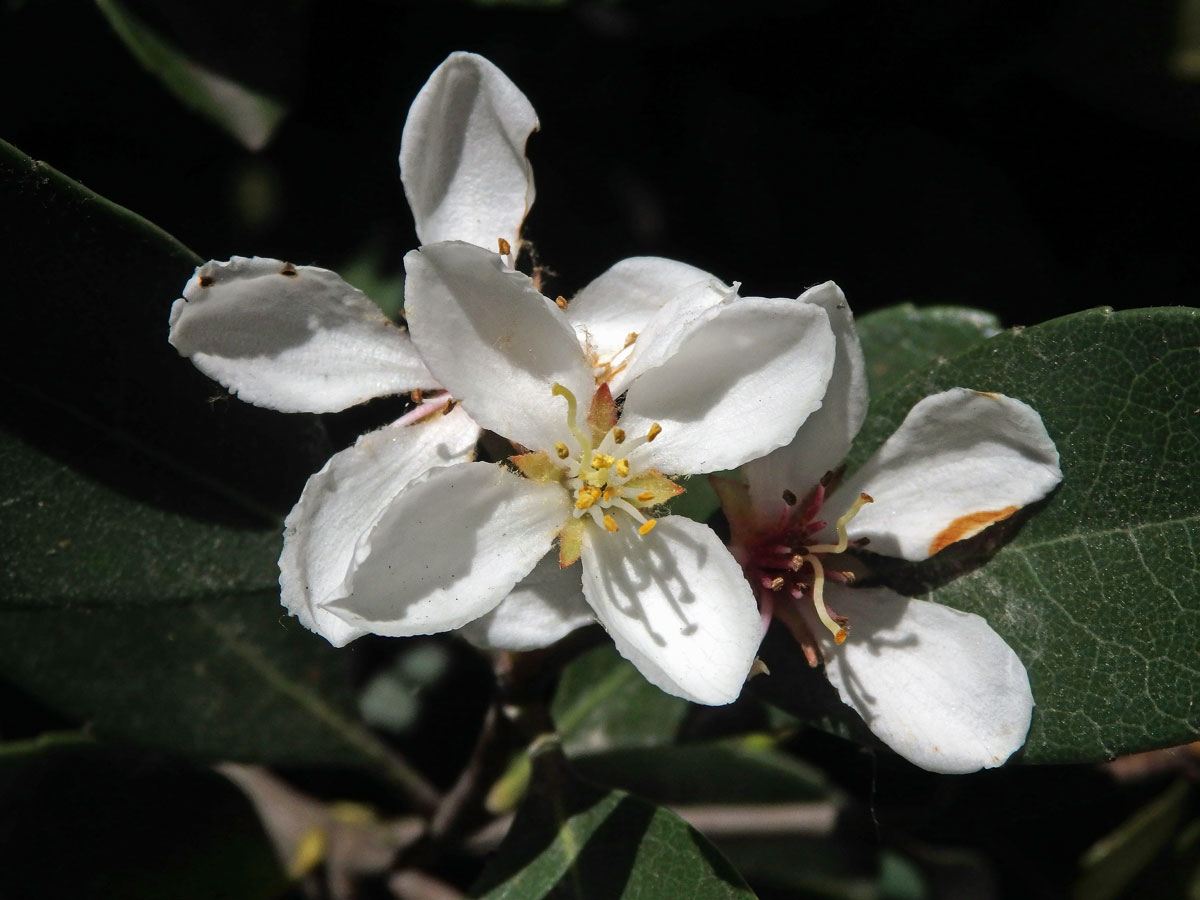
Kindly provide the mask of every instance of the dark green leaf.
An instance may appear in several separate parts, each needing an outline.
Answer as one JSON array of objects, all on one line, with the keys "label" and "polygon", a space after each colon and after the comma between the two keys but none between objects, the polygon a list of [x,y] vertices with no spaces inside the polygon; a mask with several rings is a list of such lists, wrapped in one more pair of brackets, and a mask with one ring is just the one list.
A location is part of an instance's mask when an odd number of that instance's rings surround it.
[{"label": "dark green leaf", "polygon": [[494,900],[509,898],[524,900],[549,897],[577,900],[608,900],[615,897],[665,900],[754,897],[736,872],[700,834],[670,812],[627,794],[590,785],[569,771],[556,747],[535,754],[533,783],[508,835],[471,894]]},{"label": "dark green leaf", "polygon": [[[1003,393],[1031,404],[1040,413],[1061,454],[1064,482],[1043,508],[939,554],[896,586],[983,616],[1015,648],[1029,671],[1037,706],[1024,755],[1027,762],[1086,761],[1193,740],[1200,731],[1200,716],[1192,700],[1200,691],[1200,566],[1197,555],[1200,512],[1196,500],[1200,461],[1200,312],[1189,308],[1115,312],[1102,308],[998,336],[945,364],[928,368],[882,398],[854,448],[851,469],[880,444],[921,397],[955,386]],[[1005,535],[1012,539],[985,563],[979,555]]]},{"label": "dark green leaf", "polygon": [[112,0],[97,0],[97,5],[135,58],[180,100],[224,129],[249,150],[261,150],[267,143],[287,112],[281,101],[209,68],[190,58],[122,4]]},{"label": "dark green leaf", "polygon": [[337,651],[287,617],[275,592],[222,597],[172,606],[74,607],[6,610],[0,630],[0,674],[69,717],[86,722],[101,736],[166,749],[204,760],[230,759],[279,764],[336,764],[363,767],[403,787],[412,787],[412,775],[355,717],[354,699],[345,677],[346,650]]},{"label": "dark green leaf", "polygon": [[274,532],[308,476],[330,455],[328,441],[313,416],[287,416],[229,400],[225,390],[199,373],[166,342],[168,310],[201,259],[162,230],[0,141],[0,263],[6,273],[6,327],[0,335],[0,384],[6,392],[0,424],[30,444],[128,496],[190,516],[256,525]]},{"label": "dark green leaf", "polygon": [[999,333],[1000,325],[997,317],[987,312],[966,307],[941,306],[919,307],[912,304],[904,304],[875,311],[856,319],[856,326],[866,360],[870,394],[874,397],[899,383],[912,372],[939,360],[954,356],[982,340]]},{"label": "dark green leaf", "polygon": [[687,702],[663,692],[649,683],[630,663],[622,658],[611,644],[606,643],[573,661],[564,671],[552,705],[552,715],[568,753],[594,752],[625,746],[645,746],[669,742],[673,739],[688,709]]},{"label": "dark green leaf", "polygon": [[237,788],[212,770],[146,753],[120,751],[84,741],[53,739],[0,746],[0,893],[10,900],[58,897],[115,897],[151,900],[220,896],[232,900],[271,900],[288,885],[252,806]]},{"label": "dark green leaf", "polygon": [[280,531],[256,531],[197,520],[140,503],[53,460],[16,439],[0,431],[0,469],[7,475],[0,491],[0,573],[4,586],[0,606],[28,607],[175,603],[219,594],[277,590]]}]

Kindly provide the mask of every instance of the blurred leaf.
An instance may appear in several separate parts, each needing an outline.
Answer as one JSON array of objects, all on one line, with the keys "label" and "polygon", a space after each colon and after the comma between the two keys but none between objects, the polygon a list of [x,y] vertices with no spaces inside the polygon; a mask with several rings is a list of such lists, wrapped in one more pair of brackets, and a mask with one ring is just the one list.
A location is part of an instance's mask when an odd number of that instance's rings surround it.
[{"label": "blurred leaf", "polygon": [[181,101],[220,126],[251,151],[261,150],[268,142],[287,112],[282,102],[214,71],[189,58],[117,0],[96,0],[98,6],[135,58]]},{"label": "blurred leaf", "polygon": [[0,746],[0,894],[8,900],[59,897],[120,897],[128,900],[213,897],[235,900],[271,900],[288,885],[252,806],[236,788],[215,772],[179,761],[54,736],[47,739]]},{"label": "blurred leaf", "polygon": [[583,655],[565,668],[552,704],[551,713],[568,754],[592,752],[630,746],[644,746],[667,743],[673,739],[688,709],[687,702],[667,694],[652,685],[627,661],[622,658],[611,644],[607,643]]},{"label": "blurred leaf", "polygon": [[939,306],[919,307],[912,304],[903,304],[871,312],[857,319],[856,326],[866,361],[870,395],[874,397],[894,386],[915,370],[962,352],[975,344],[1000,332],[999,320],[991,313],[966,307]]},{"label": "blurred leaf", "polygon": [[629,748],[582,756],[573,761],[581,775],[593,781],[635,793],[655,803],[701,815],[714,824],[709,838],[746,879],[756,886],[797,891],[828,897],[856,898],[875,895],[874,885],[880,869],[878,838],[865,814],[853,814],[841,792],[830,785],[823,774],[782,752],[741,741],[648,748]]},{"label": "blurred leaf", "polygon": [[1120,896],[1138,874],[1171,843],[1187,810],[1191,788],[1185,780],[1178,780],[1119,827],[1089,848],[1080,861],[1081,872],[1072,895],[1079,900],[1108,900]]},{"label": "blurred leaf", "polygon": [[785,753],[769,748],[754,748],[743,743],[723,742],[648,748],[624,748],[576,757],[572,762],[581,775],[591,780],[635,793],[659,803],[672,805],[696,803],[789,803],[828,800],[832,793],[824,775]]},{"label": "blurred leaf", "polygon": [[[1200,565],[1197,561],[1197,484],[1200,468],[1200,311],[1180,308],[1127,311],[1093,310],[998,336],[948,362],[917,373],[879,400],[850,456],[853,469],[889,435],[919,398],[955,386],[1003,393],[1031,404],[1041,415],[1061,454],[1064,482],[1044,505],[893,576],[897,588],[982,615],[1013,646],[1028,669],[1037,705],[1023,758],[1028,762],[1093,761],[1135,751],[1186,743],[1200,733],[1200,716],[1192,700],[1200,690]],[[1000,538],[1012,538],[991,557]]]},{"label": "blurred leaf", "polygon": [[11,436],[0,432],[0,468],[7,476],[0,490],[0,574],[5,588],[0,597],[0,614],[6,607],[101,606],[175,603],[234,592],[277,590],[280,531],[259,532],[196,520],[142,504],[53,460]]},{"label": "blurred leaf", "polygon": [[[683,493],[670,500],[667,505],[671,514],[685,516],[699,522],[705,522],[719,508],[719,501],[707,477],[699,476],[696,477],[684,477],[678,481],[686,489]],[[718,472],[714,475],[731,476],[730,472]]]},{"label": "blurred leaf", "polygon": [[472,891],[472,896],[529,900],[545,897],[604,900],[616,897],[706,900],[710,898],[753,898],[737,873],[699,833],[669,812],[619,791],[611,791],[586,783],[568,770],[557,747],[535,754],[533,784],[504,842]]}]

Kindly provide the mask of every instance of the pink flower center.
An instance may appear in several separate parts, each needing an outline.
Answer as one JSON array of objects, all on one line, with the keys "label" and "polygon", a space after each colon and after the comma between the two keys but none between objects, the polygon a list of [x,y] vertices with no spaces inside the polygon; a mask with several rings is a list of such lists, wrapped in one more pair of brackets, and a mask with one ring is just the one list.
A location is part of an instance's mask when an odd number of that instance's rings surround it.
[{"label": "pink flower center", "polygon": [[800,613],[801,604],[810,602],[819,619],[839,644],[846,640],[849,622],[831,610],[823,599],[825,581],[850,582],[853,574],[838,567],[836,557],[846,551],[851,544],[845,526],[872,497],[862,493],[836,523],[837,543],[822,543],[817,538],[828,526],[819,516],[827,496],[824,479],[800,502],[790,490],[784,493],[785,507],[774,525],[758,530],[746,540],[734,535],[734,551],[758,596],[760,611],[765,621],[775,615],[785,623],[803,646],[810,662],[815,665],[817,647]]}]

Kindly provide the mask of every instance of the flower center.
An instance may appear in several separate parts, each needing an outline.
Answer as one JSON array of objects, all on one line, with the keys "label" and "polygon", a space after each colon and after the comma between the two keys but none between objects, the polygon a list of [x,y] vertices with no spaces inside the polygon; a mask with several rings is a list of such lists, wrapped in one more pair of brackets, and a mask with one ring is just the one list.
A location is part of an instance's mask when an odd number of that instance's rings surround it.
[{"label": "flower center", "polygon": [[624,512],[638,524],[638,533],[645,536],[656,526],[656,519],[646,517],[639,508],[662,501],[658,493],[647,479],[662,479],[657,473],[634,471],[628,456],[641,446],[654,440],[663,429],[655,422],[645,435],[629,438],[623,429],[613,424],[595,443],[589,426],[581,427],[578,422],[578,403],[573,393],[561,384],[554,384],[552,394],[566,398],[569,439],[555,443],[554,451],[566,471],[565,486],[572,492],[574,501],[573,515],[576,520],[587,516],[610,533],[618,532],[619,526],[615,513]]},{"label": "flower center", "polygon": [[785,491],[784,498],[787,505],[777,526],[742,549],[743,566],[759,594],[760,606],[764,615],[776,614],[795,632],[805,628],[789,601],[811,601],[819,619],[839,644],[845,641],[849,627],[848,621],[830,610],[824,599],[824,586],[827,579],[846,583],[853,580],[853,573],[828,565],[825,557],[840,555],[851,545],[845,528],[865,504],[873,501],[869,494],[860,494],[853,504],[836,522],[837,543],[818,543],[815,536],[826,528],[827,523],[817,518],[824,503],[826,490],[822,481],[800,505],[794,494]]}]

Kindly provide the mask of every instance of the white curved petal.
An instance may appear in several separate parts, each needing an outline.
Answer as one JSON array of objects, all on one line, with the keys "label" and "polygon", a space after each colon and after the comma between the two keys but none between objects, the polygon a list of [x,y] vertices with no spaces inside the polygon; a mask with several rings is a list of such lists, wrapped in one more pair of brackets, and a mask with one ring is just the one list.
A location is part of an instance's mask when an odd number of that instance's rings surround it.
[{"label": "white curved petal", "polygon": [[365,295],[330,271],[312,266],[294,266],[275,259],[234,257],[227,262],[210,261],[199,267],[170,311],[170,342],[202,371],[251,404],[287,412],[334,412],[376,397],[437,386],[413,348],[407,332],[391,323]]},{"label": "white curved petal", "polygon": [[402,135],[400,157],[401,178],[413,214],[420,243],[428,244],[446,240],[463,240],[495,252],[502,237],[517,251],[521,225],[535,199],[532,169],[524,153],[529,136],[540,127],[535,111],[523,93],[490,61],[473,53],[452,53],[432,74],[411,105]]},{"label": "white curved petal", "polygon": [[585,412],[594,391],[594,380],[575,335],[561,310],[536,290],[527,276],[506,267],[497,255],[463,242],[446,242],[425,247],[406,255],[406,313],[415,343],[430,369],[482,426],[533,449],[550,449],[566,432],[566,403],[551,392],[557,382],[572,390]]},{"label": "white curved petal", "polygon": [[668,516],[643,538],[633,527],[622,527],[615,535],[594,527],[586,528],[582,556],[584,594],[621,654],[635,665],[649,681],[666,692],[705,705],[723,705],[738,697],[758,648],[761,631],[756,602],[739,566],[709,527],[680,516]]},{"label": "white curved petal", "polygon": [[1037,412],[1025,403],[1005,396],[957,388],[925,398],[915,405],[897,430],[859,471],[838,489],[827,505],[831,520],[861,492],[867,492],[876,502],[865,505],[848,527],[852,537],[869,537],[872,552],[921,561],[952,542],[967,538],[1048,494],[1062,479],[1057,451]]},{"label": "white curved petal", "polygon": [[470,460],[481,430],[461,408],[444,415],[438,414],[412,425],[392,425],[362,436],[354,445],[334,455],[318,473],[310,477],[296,505],[285,520],[284,543],[280,561],[281,603],[306,626],[339,647],[368,632],[365,628],[352,626],[327,609],[325,605],[346,595],[345,582],[353,562],[355,547],[405,486],[431,468]]},{"label": "white curved petal", "polygon": [[549,552],[495,609],[463,627],[459,634],[480,648],[519,651],[538,649],[551,645],[577,629],[593,623],[595,618],[582,593],[579,567],[560,568],[558,553]]},{"label": "white curved petal", "polygon": [[546,553],[569,512],[568,494],[558,484],[539,484],[517,476],[495,464],[478,462],[436,468],[408,485],[390,504],[371,530],[359,540],[347,584],[347,596],[327,604],[352,627],[388,637],[435,633],[454,629],[492,610]]},{"label": "white curved petal", "polygon": [[826,311],[836,340],[836,358],[821,408],[810,415],[790,443],[764,457],[747,463],[743,468],[755,508],[773,518],[783,506],[782,493],[787,489],[801,498],[827,473],[841,464],[865,417],[868,401],[866,370],[851,311],[842,291],[831,281],[807,290],[798,300],[817,304]]},{"label": "white curved petal", "polygon": [[710,276],[707,280],[688,285],[670,299],[663,307],[645,326],[632,346],[627,367],[616,375],[609,384],[615,396],[624,391],[644,373],[661,365],[677,352],[680,347],[710,311],[736,298],[736,287],[729,286]]},{"label": "white curved petal", "polygon": [[[595,365],[608,363],[611,369],[620,370],[607,380],[614,395],[619,395],[629,382],[629,364],[633,354],[646,343],[647,330],[669,302],[694,285],[701,289],[688,292],[700,311],[721,302],[731,292],[709,273],[684,263],[659,257],[636,257],[621,260],[587,285],[570,302],[566,313]],[[636,334],[640,340],[627,348],[627,339]],[[675,321],[679,315],[672,315],[668,321]]]},{"label": "white curved petal", "polygon": [[826,600],[836,612],[849,618],[851,628],[846,642],[835,646],[829,632],[808,616],[826,657],[826,673],[842,699],[862,716],[873,733],[906,759],[930,771],[955,774],[998,766],[1023,745],[1029,728],[1034,702],[1026,671],[1018,656],[983,618],[926,601],[906,598],[887,589],[858,589],[832,584],[826,586]]},{"label": "white curved petal", "polygon": [[621,424],[628,434],[641,434],[654,422],[661,424],[662,432],[644,451],[651,464],[667,474],[698,474],[736,467],[789,442],[805,419],[819,407],[834,362],[835,344],[825,311],[818,305],[786,300],[748,298],[708,310],[689,331],[676,352],[662,364],[642,374],[628,389]]}]

